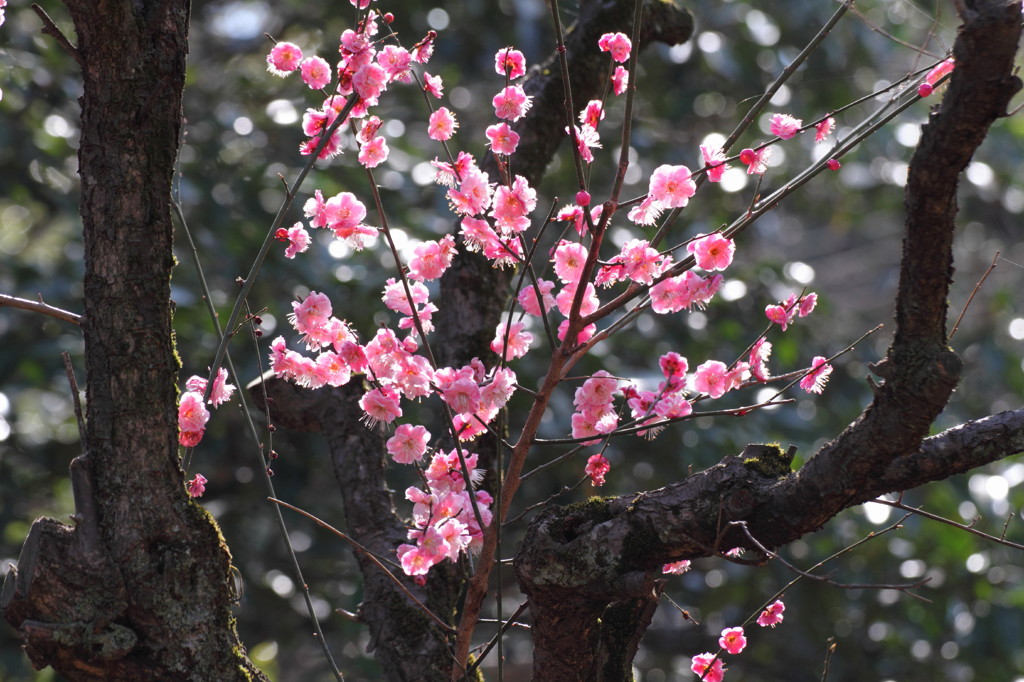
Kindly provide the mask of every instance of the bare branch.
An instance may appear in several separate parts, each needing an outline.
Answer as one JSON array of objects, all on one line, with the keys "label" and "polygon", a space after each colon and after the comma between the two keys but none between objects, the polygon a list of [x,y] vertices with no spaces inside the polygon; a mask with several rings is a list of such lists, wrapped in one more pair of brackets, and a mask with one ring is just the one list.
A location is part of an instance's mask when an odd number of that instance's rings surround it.
[{"label": "bare branch", "polygon": [[33,301],[3,294],[0,294],[0,307],[12,307],[31,311],[46,315],[75,324],[80,324],[81,319],[81,315],[64,310],[44,303],[41,299],[37,301]]}]

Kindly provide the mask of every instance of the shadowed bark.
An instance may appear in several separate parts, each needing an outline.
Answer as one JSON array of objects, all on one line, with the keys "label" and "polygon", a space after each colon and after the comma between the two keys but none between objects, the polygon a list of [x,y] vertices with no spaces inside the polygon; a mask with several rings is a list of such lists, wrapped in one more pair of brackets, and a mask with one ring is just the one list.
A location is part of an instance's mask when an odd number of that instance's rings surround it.
[{"label": "shadowed bark", "polygon": [[246,657],[235,633],[229,572],[230,555],[213,520],[185,492],[178,455],[176,402],[178,361],[173,346],[170,293],[172,231],[169,209],[171,180],[180,132],[189,7],[184,0],[134,2],[67,0],[78,45],[65,44],[83,69],[80,163],[85,254],[84,313],[81,320],[86,357],[86,420],[82,455],[71,466],[76,508],[74,527],[46,518],[34,522],[17,566],[5,579],[2,600],[4,618],[20,632],[31,662],[39,668],[50,665],[66,680],[240,680],[265,679]]}]

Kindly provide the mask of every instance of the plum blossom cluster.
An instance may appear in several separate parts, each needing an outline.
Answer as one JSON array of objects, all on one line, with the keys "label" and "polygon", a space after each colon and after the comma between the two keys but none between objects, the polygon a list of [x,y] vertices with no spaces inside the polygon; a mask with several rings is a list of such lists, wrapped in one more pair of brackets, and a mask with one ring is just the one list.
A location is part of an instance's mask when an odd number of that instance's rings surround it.
[{"label": "plum blossom cluster", "polygon": [[[803,121],[785,113],[774,113],[768,119],[770,133],[781,140],[790,140],[806,129],[813,127],[815,131],[815,142],[820,143],[826,141],[835,129],[835,119],[831,116],[827,116],[816,123],[804,126]],[[751,175],[763,175],[769,166],[773,148],[772,144],[764,144],[754,148],[744,148],[739,155],[739,160],[747,167],[746,172]],[[718,181],[711,174],[716,173],[719,179],[723,169],[720,172],[714,164],[722,159],[710,155],[710,152],[704,152],[705,163],[709,165],[709,180]],[[838,170],[839,162],[833,159],[828,162],[829,169]]]},{"label": "plum blossom cluster", "polygon": [[[204,395],[207,390],[208,380],[202,377],[194,375],[186,381],[185,390],[180,396],[178,410],[179,444],[186,448],[196,446],[202,439],[210,414],[204,403]],[[216,407],[230,400],[237,387],[227,382],[227,370],[222,367],[218,371],[209,390],[208,404]],[[191,497],[200,497],[205,491],[206,478],[198,473],[186,486]]]},{"label": "plum blossom cluster", "polygon": [[[476,455],[459,450],[485,432],[516,390],[516,374],[507,364],[526,355],[534,345],[531,319],[558,313],[557,338],[572,348],[589,343],[598,331],[595,321],[580,322],[600,310],[599,288],[640,286],[647,295],[641,304],[660,315],[706,307],[718,291],[736,253],[733,239],[719,232],[694,236],[681,253],[660,250],[646,238],[627,239],[608,254],[590,252],[610,243],[594,239],[598,223],[606,229],[617,213],[611,204],[594,204],[585,188],[553,220],[571,224],[577,238],[559,240],[549,252],[553,275],[534,279],[518,293],[516,305],[497,326],[490,347],[498,358],[474,359],[463,367],[436,367],[423,350],[439,307],[431,300],[432,283],[448,271],[459,248],[481,253],[495,267],[521,266],[530,250],[526,235],[539,199],[526,177],[508,172],[495,179],[480,167],[471,153],[445,148],[445,159],[433,159],[434,174],[460,224],[461,247],[453,234],[416,244],[396,277],[388,280],[380,298],[398,319],[363,341],[348,323],[336,316],[328,294],[314,291],[293,303],[288,319],[305,351],[291,349],[281,335],[271,342],[270,362],[276,375],[311,389],[348,384],[357,375],[369,385],[360,402],[366,423],[393,431],[386,448],[396,463],[421,467],[426,485],[405,492],[414,506],[412,529],[397,554],[406,573],[423,577],[433,565],[479,546],[483,529],[490,522],[490,496],[472,486],[479,477]],[[383,17],[369,9],[355,28],[340,35],[339,61],[331,68],[321,58],[304,56],[296,44],[277,43],[267,58],[269,72],[279,76],[297,71],[314,91],[332,87],[322,107],[305,112],[303,154],[313,154],[327,130],[344,113],[355,132],[359,163],[371,170],[389,158],[380,118],[371,112],[390,83],[422,82],[426,94],[439,99],[444,88],[440,77],[414,73],[413,66],[427,64],[436,37],[432,32],[409,50],[377,37]],[[744,362],[703,361],[691,373],[687,359],[672,351],[660,357],[661,382],[651,389],[598,370],[575,390],[572,437],[591,445],[614,433],[629,410],[629,425],[642,436],[652,437],[668,422],[690,416],[694,399],[716,399],[750,381],[767,381],[771,344],[761,338]],[[505,169],[511,169],[520,138],[515,126],[532,108],[532,100],[518,81],[527,73],[524,54],[509,45],[495,53],[495,70],[505,81],[491,100],[496,121],[486,129],[486,143]],[[371,246],[380,230],[367,224],[367,208],[353,193],[343,191],[327,198],[317,189],[302,208],[310,230],[326,229],[355,250]],[[664,211],[684,209],[697,190],[696,175],[684,164],[664,164],[652,171],[646,196],[629,210],[627,218],[636,225],[652,225]],[[429,398],[442,402],[457,450],[432,452],[430,434],[423,425],[404,423],[404,402]],[[566,130],[580,159],[589,165],[601,143],[599,129],[606,113],[604,101],[589,101],[579,113],[579,123]],[[625,92],[629,76],[624,67],[633,47],[624,33],[602,35],[597,45],[617,65],[609,83],[616,96]],[[446,144],[455,139],[459,125],[454,112],[442,106],[429,114],[427,135]],[[276,232],[289,259],[307,250],[312,238],[302,222]],[[701,146],[702,171],[715,183],[728,168],[723,150]],[[611,465],[601,453],[589,457],[584,471],[594,486],[603,484]],[[792,137],[801,131],[801,121],[778,114],[778,137]],[[814,294],[782,307],[785,315],[810,313]],[[339,152],[343,141],[335,131],[319,154],[327,158]],[[828,370],[815,367],[814,386],[822,386]],[[194,420],[202,420],[203,406],[190,404]],[[757,153],[766,161],[768,146]]]},{"label": "plum blossom cluster", "polygon": [[813,292],[799,297],[795,294],[791,294],[785,301],[767,306],[765,310],[766,317],[785,331],[797,316],[801,318],[808,316],[815,309],[817,302],[817,295]]},{"label": "plum blossom cluster", "polygon": [[[733,655],[739,654],[746,648],[747,640],[743,627],[730,627],[722,630],[718,642],[720,649],[718,654],[707,652],[693,656],[691,660],[691,671],[701,680],[705,682],[722,682],[727,671],[721,656],[723,652]],[[757,624],[763,627],[773,627],[783,620],[784,603],[780,600],[776,600],[764,610],[757,618]]]},{"label": "plum blossom cluster", "polygon": [[[461,552],[478,550],[482,543],[482,528],[490,524],[492,497],[484,490],[467,490],[466,478],[478,484],[484,473],[476,468],[477,455],[465,453],[464,458],[468,472],[463,470],[457,450],[446,453],[442,451],[434,454],[429,465],[424,471],[426,490],[410,486],[406,491],[406,498],[413,503],[413,527],[408,534],[408,539],[416,544],[401,544],[396,552],[405,573],[412,576],[424,576],[433,565],[447,559],[455,562]],[[391,440],[413,438],[417,451],[430,434],[418,433],[414,435],[408,430],[389,440],[389,450],[393,448]],[[407,446],[395,445],[398,450]]]},{"label": "plum blossom cluster", "polygon": [[[452,431],[465,443],[481,435],[515,391],[516,376],[511,368],[497,367],[489,371],[478,358],[463,368],[434,368],[427,357],[419,352],[418,333],[431,333],[430,316],[437,309],[429,300],[428,289],[422,280],[439,277],[451,260],[453,243],[450,237],[421,245],[410,267],[412,281],[389,280],[382,295],[386,306],[402,315],[398,327],[409,332],[403,339],[390,328],[381,328],[367,343],[362,343],[347,323],[333,315],[333,305],[327,295],[316,291],[293,303],[289,321],[312,356],[289,349],[283,336],[271,341],[271,368],[277,375],[309,388],[346,385],[354,375],[364,375],[372,386],[359,401],[367,424],[392,424],[403,417],[402,400],[417,400],[434,394],[445,403],[452,417]],[[467,488],[457,451],[435,453],[424,473],[428,485],[425,490],[410,488],[406,497],[415,504],[409,540],[415,542],[398,549],[403,568],[408,574],[422,576],[437,562],[479,546],[482,527],[489,525],[491,497],[485,492]],[[415,464],[425,458],[431,435],[422,425],[399,423],[385,446],[396,463]],[[465,454],[469,480],[478,482],[482,473],[476,470],[477,455]]]},{"label": "plum blossom cluster", "polygon": [[[306,85],[312,90],[324,90],[333,83],[331,93],[319,108],[306,110],[302,123],[303,130],[308,138],[299,148],[303,154],[312,154],[320,146],[322,137],[343,111],[347,112],[342,124],[367,117],[370,109],[378,104],[380,96],[394,82],[410,84],[416,80],[412,68],[413,64],[425,65],[431,57],[436,33],[431,31],[410,50],[391,43],[378,48],[381,19],[386,24],[391,17],[369,10],[355,29],[347,29],[341,34],[339,42],[339,60],[333,67],[324,58],[317,56],[304,56],[300,47],[290,42],[277,42],[267,56],[268,72],[283,77],[297,71]],[[371,168],[386,159],[388,153],[385,138],[375,134],[377,129],[371,125],[357,140],[361,144],[360,162]],[[319,153],[319,158],[330,158],[341,151],[341,135],[337,126]],[[423,72],[424,88],[433,96],[440,96],[443,85],[439,78]],[[432,120],[432,131],[455,130],[454,116],[447,120],[441,115],[435,125]],[[370,148],[365,154],[361,151],[366,147]]]},{"label": "plum blossom cluster", "polygon": [[[194,375],[186,381],[186,391],[180,396],[178,410],[179,444],[185,447],[193,447],[201,441],[210,415],[204,404],[204,394],[207,388],[207,379]],[[227,370],[221,367],[215,376],[209,395],[208,403],[215,407],[229,400],[237,388],[227,382]]]}]

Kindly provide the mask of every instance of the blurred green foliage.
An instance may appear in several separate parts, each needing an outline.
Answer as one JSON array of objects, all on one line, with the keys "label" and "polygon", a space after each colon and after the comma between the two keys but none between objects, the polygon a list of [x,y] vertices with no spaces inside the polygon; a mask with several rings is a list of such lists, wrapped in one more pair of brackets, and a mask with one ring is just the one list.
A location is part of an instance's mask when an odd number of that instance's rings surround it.
[{"label": "blurred green foliage", "polygon": [[[841,172],[820,176],[744,233],[725,295],[704,312],[668,317],[646,316],[578,369],[655,380],[651,359],[671,349],[686,355],[692,368],[707,358],[733,361],[766,325],[762,308],[806,287],[820,294],[819,309],[784,335],[773,334],[775,372],[804,367],[812,356],[835,354],[877,324],[888,325],[841,359],[822,398],[790,392],[796,403],[739,417],[703,417],[669,428],[654,440],[620,439],[607,450],[613,467],[602,495],[659,487],[758,441],[798,445],[797,465],[856,416],[869,399],[866,363],[878,360],[887,348],[902,222],[902,183],[919,128],[942,91],[914,107],[844,159]],[[804,579],[786,592],[786,621],[775,630],[748,629],[750,649],[729,661],[730,680],[819,680],[831,637],[837,642],[828,680],[1008,680],[1024,677],[1024,571],[1021,553],[944,525],[914,517],[825,566],[831,579],[840,584],[893,585],[928,579],[913,598],[890,588],[843,588]],[[328,57],[353,15],[347,3],[195,1],[177,193],[223,321],[283,197],[283,187],[301,167],[299,116],[320,101],[295,79],[279,80],[265,73],[266,34]],[[0,35],[0,291],[80,311],[82,269],[76,167],[78,77],[73,61],[39,31],[39,19],[26,6],[9,7]],[[690,44],[646,52],[634,77],[639,92],[626,197],[646,191],[646,174],[662,162],[699,166],[697,147],[710,133],[726,134],[833,11],[834,4],[802,0],[764,4],[699,0],[689,4],[699,26]],[[1019,116],[998,121],[963,183],[952,314],[958,314],[999,249],[1003,259],[973,301],[952,344],[968,363],[963,382],[935,429],[1021,404],[1024,250],[1018,239],[1024,196],[1020,175],[1024,123]],[[72,403],[59,352],[69,350],[82,379],[81,337],[71,324],[0,308],[0,569],[13,562],[33,518],[72,512],[66,465],[78,450]],[[236,405],[219,409],[192,465],[210,480],[204,503],[220,521],[243,581],[238,626],[253,658],[276,680],[328,679],[266,502],[258,459]],[[909,45],[940,55],[951,45],[957,22],[950,3],[865,0],[852,11],[769,107],[811,121],[932,61]],[[444,76],[446,96],[461,118],[459,142],[480,156],[494,90],[493,54],[510,43],[538,63],[553,47],[544,6],[539,0],[454,0],[443,3],[394,2],[380,6],[396,15],[395,29],[408,45],[433,28],[441,33],[429,71]],[[689,656],[715,648],[719,629],[741,622],[795,575],[777,562],[758,569],[709,559],[669,583],[668,594],[700,623],[686,620],[667,603],[658,611],[636,662],[638,681],[690,679]],[[330,253],[323,245],[289,262],[274,251],[250,300],[267,332],[259,349],[243,334],[230,347],[245,381],[266,366],[267,340],[285,331],[289,300],[313,289],[327,292],[364,336],[385,320],[378,298],[391,260],[379,251]],[[434,238],[454,222],[424,165],[442,151],[426,137],[423,102],[413,88],[396,88],[386,95],[381,109],[392,157],[376,174],[392,226],[410,239]],[[359,578],[347,547],[302,518],[291,517],[292,539],[338,661],[349,680],[376,678],[365,629],[332,611],[359,606]],[[1011,460],[904,495],[904,501],[985,530],[1021,542],[1024,463]],[[273,435],[275,485],[280,496],[343,528],[340,500],[321,438],[279,431]],[[181,239],[173,289],[182,378],[205,372],[216,345],[195,275],[193,255]],[[900,518],[877,504],[844,513],[826,528],[783,549],[786,560],[805,568]],[[669,243],[718,228],[746,210],[756,189],[753,180],[731,191],[707,185],[683,214]],[[297,205],[316,188],[365,194],[366,176],[347,156],[314,170]],[[578,482],[585,457],[577,456],[523,487],[521,510]],[[764,195],[801,169],[816,151],[806,134],[786,147],[758,190]],[[0,628],[0,680],[52,680],[50,672],[32,673],[8,627]],[[570,164],[557,160],[541,188],[541,209],[574,193]],[[564,437],[572,407],[570,386],[552,404],[544,436]],[[504,649],[511,680],[530,655],[528,636],[513,633]],[[602,128],[607,160],[616,150],[621,110],[613,105]],[[836,117],[840,135],[881,102],[870,100]],[[599,200],[610,176],[611,161],[595,162],[592,194]],[[70,37],[74,34],[59,2],[40,3]],[[739,149],[768,139],[764,124],[742,137]],[[529,355],[517,369],[523,384],[542,361]],[[505,570],[506,616],[515,606],[514,580]],[[574,502],[592,493],[586,485],[556,499]],[[565,451],[538,448],[534,466]],[[750,393],[722,401],[727,407],[756,401]],[[508,535],[502,553],[512,555],[518,528]],[[409,484],[396,472],[395,490]],[[296,207],[285,224],[302,218]]]}]

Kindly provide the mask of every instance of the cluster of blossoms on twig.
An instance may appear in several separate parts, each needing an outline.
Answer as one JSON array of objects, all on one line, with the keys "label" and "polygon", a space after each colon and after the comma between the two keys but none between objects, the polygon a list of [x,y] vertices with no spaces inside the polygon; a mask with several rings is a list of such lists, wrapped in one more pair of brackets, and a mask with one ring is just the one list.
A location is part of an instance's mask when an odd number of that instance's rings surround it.
[{"label": "cluster of blossoms on twig", "polygon": [[[196,446],[202,439],[210,414],[204,403],[204,396],[207,392],[209,382],[204,378],[195,374],[186,381],[186,391],[179,397],[178,414],[179,444],[187,448]],[[209,390],[209,396],[206,401],[215,408],[231,399],[236,387],[228,382],[228,374],[226,369],[222,367],[218,371]],[[191,497],[200,497],[205,491],[206,478],[199,473],[188,483],[188,490]]]},{"label": "cluster of blossoms on twig", "polygon": [[[722,630],[718,642],[720,649],[718,653],[707,652],[693,656],[691,660],[691,671],[701,680],[705,682],[722,682],[726,670],[721,655],[723,651],[735,656],[745,649],[747,642],[743,627],[730,627]],[[784,604],[781,600],[776,600],[765,608],[758,617],[756,621],[760,627],[774,627],[783,620]]]},{"label": "cluster of blossoms on twig", "polygon": [[[734,656],[742,652],[748,643],[742,626],[724,628],[721,632],[718,642],[720,649],[717,653],[707,652],[695,655],[691,659],[691,670],[701,680],[709,682],[722,682],[726,669],[721,656],[724,651]],[[783,601],[777,599],[762,610],[755,622],[762,627],[774,627],[783,621],[785,608]],[[691,570],[691,562],[687,559],[663,565],[662,572],[666,574],[680,575]],[[739,547],[724,553],[728,556],[738,556],[743,552]]]},{"label": "cluster of blossoms on twig", "polygon": [[[642,238],[631,239],[595,268],[587,242],[594,224],[607,219],[603,205],[591,206],[591,194],[583,190],[553,218],[571,225],[579,239],[561,239],[550,252],[554,280],[538,276],[517,295],[517,309],[498,324],[490,349],[501,358],[497,364],[476,359],[464,367],[435,367],[423,350],[436,308],[427,285],[444,274],[458,250],[454,234],[418,244],[397,278],[388,280],[381,300],[399,316],[397,330],[382,328],[364,344],[345,321],[334,316],[330,298],[317,291],[293,303],[289,321],[312,356],[289,349],[283,336],[272,340],[271,366],[276,375],[310,388],[341,385],[362,374],[371,385],[360,402],[368,424],[396,425],[387,449],[397,463],[421,462],[428,450],[430,435],[423,426],[397,423],[403,418],[402,402],[436,395],[446,404],[456,442],[469,443],[485,432],[516,389],[516,375],[506,364],[527,354],[535,342],[530,320],[558,313],[557,338],[564,342],[572,320],[592,316],[602,305],[597,289],[619,285],[647,287],[650,311],[663,315],[707,306],[719,289],[735,254],[735,241],[720,233],[698,235],[687,244],[685,256],[692,259],[699,272]],[[281,76],[297,70],[308,87],[319,90],[334,82],[334,90],[319,109],[310,109],[304,116],[302,154],[312,154],[340,115],[357,127],[358,162],[370,170],[387,159],[388,149],[373,109],[390,83],[421,83],[428,96],[442,98],[442,78],[412,70],[427,65],[436,35],[430,33],[411,50],[377,39],[382,17],[370,10],[356,28],[340,35],[339,60],[332,73],[320,57],[304,57],[296,44],[278,42],[267,57],[269,71]],[[650,438],[668,421],[690,416],[694,397],[717,398],[748,383],[769,380],[766,364],[772,345],[760,337],[745,362],[706,361],[690,373],[687,359],[673,352],[659,358],[664,380],[652,391],[601,372],[594,373],[576,392],[571,437],[590,445],[620,429],[620,409],[613,404],[621,395],[630,412],[631,428]],[[461,246],[484,255],[495,267],[526,266],[527,231],[538,195],[523,176],[507,174],[496,183],[468,151],[448,152],[446,160],[434,159],[435,181],[446,188],[450,208],[460,219]],[[476,455],[458,450],[433,452],[425,471],[426,488],[409,488],[405,496],[416,505],[408,543],[398,550],[405,572],[422,576],[435,563],[477,546],[490,517],[490,496],[471,489]],[[527,71],[523,53],[508,46],[495,54],[495,70],[506,81],[491,100],[497,122],[487,127],[486,140],[504,170],[518,146],[519,134],[510,126],[527,114],[533,103],[518,81]],[[325,198],[318,189],[303,207],[310,229],[327,229],[355,250],[369,246],[382,231],[365,223],[367,207],[350,191]],[[697,190],[696,175],[686,166],[665,164],[652,171],[646,196],[628,212],[628,220],[640,226],[653,224],[665,211],[685,208]],[[601,147],[599,128],[605,116],[605,102],[594,99],[580,109],[579,124],[565,130],[583,164],[594,162],[593,150]],[[623,33],[608,33],[597,42],[616,65],[609,86],[617,96],[626,92],[631,42]],[[454,113],[442,106],[429,114],[428,137],[447,144],[459,126]],[[291,258],[309,248],[310,236],[301,222],[274,235],[288,244],[284,256]],[[728,165],[721,149],[700,148],[708,180],[719,182]],[[590,457],[584,470],[594,485],[602,484],[611,464],[599,453]],[[777,114],[772,131],[783,140],[800,131],[801,121]],[[814,307],[815,296],[810,294],[784,308],[785,315],[807,315]],[[596,322],[580,326],[569,343],[586,345],[598,331]],[[322,159],[339,153],[343,143],[335,128],[319,153]],[[762,148],[750,172],[763,172],[769,147]],[[829,118],[816,127],[821,140],[835,123]]]},{"label": "cluster of blossoms on twig", "polygon": [[[435,563],[477,546],[489,518],[490,496],[472,490],[476,456],[462,448],[484,433],[517,389],[517,376],[507,364],[527,354],[535,344],[534,319],[563,318],[551,327],[562,346],[585,350],[600,340],[598,322],[610,313],[598,290],[624,286],[629,294],[643,296],[636,307],[664,315],[704,308],[716,297],[737,248],[728,231],[696,235],[680,254],[641,236],[627,240],[612,253],[596,235],[615,218],[616,202],[594,204],[587,188],[552,218],[573,228],[550,249],[550,275],[531,272],[530,283],[518,290],[515,307],[498,324],[490,347],[500,360],[474,359],[464,367],[436,367],[427,344],[437,306],[431,300],[431,283],[445,274],[460,247],[480,253],[496,267],[534,268],[528,228],[536,224],[537,193],[525,177],[508,172],[520,138],[514,126],[533,106],[520,81],[527,72],[523,53],[509,46],[495,53],[495,71],[505,80],[491,100],[496,122],[486,128],[486,143],[499,162],[500,178],[491,178],[468,151],[448,149],[460,125],[453,111],[432,105],[426,126],[427,136],[444,144],[444,159],[433,159],[434,174],[459,222],[459,232],[414,245],[409,259],[386,284],[381,301],[399,316],[395,328],[383,327],[364,343],[346,321],[334,315],[330,297],[316,290],[293,304],[289,319],[307,353],[291,350],[283,336],[270,343],[273,372],[304,387],[340,386],[361,375],[370,384],[360,403],[367,423],[395,429],[387,448],[397,463],[424,463],[428,471],[449,472],[439,479],[424,473],[425,486],[406,491],[416,508],[408,544],[400,552],[405,571],[421,576]],[[297,72],[309,88],[329,92],[322,104],[303,115],[301,153],[327,159],[342,152],[341,123],[353,128],[358,162],[370,171],[386,161],[390,153],[380,118],[372,112],[392,83],[420,85],[427,101],[443,98],[444,81],[426,71],[437,35],[432,31],[407,50],[386,27],[394,18],[367,8],[370,0],[353,0],[363,19],[339,37],[338,60],[333,66],[320,56],[307,56],[293,43],[277,42],[267,57],[268,70],[279,77]],[[571,437],[588,446],[621,432],[653,437],[669,422],[691,416],[694,400],[718,399],[735,389],[772,380],[768,365],[772,344],[761,334],[739,361],[704,360],[695,366],[677,352],[666,353],[658,360],[663,379],[653,389],[599,370],[575,391]],[[748,174],[764,174],[772,146],[813,128],[817,143],[828,139],[836,125],[831,115],[807,125],[791,115],[776,112],[768,121],[775,139],[729,158],[724,150],[704,145],[698,151],[703,166],[695,171],[683,164],[663,164],[652,171],[645,196],[628,203],[627,220],[640,227],[654,224],[667,210],[676,216],[695,196],[700,176],[718,183],[734,159],[745,165]],[[390,231],[367,224],[368,208],[354,193],[343,191],[327,198],[317,189],[302,208],[307,221],[275,230],[288,259],[307,251],[312,241],[308,230],[327,229],[354,250],[366,248]],[[421,399],[436,395],[444,404],[456,449],[446,452],[434,447],[424,426],[403,423],[403,401]],[[605,100],[591,100],[578,111],[578,121],[565,129],[579,163],[592,165],[606,111]],[[608,53],[613,70],[607,89],[616,96],[625,94],[630,75],[625,68],[633,47],[626,34],[608,33],[599,38],[597,49]],[[191,390],[182,395],[180,414],[181,443],[196,444],[210,415]],[[808,292],[766,307],[765,314],[780,330],[814,310],[817,296]],[[821,393],[832,369],[826,358],[817,355],[798,383],[806,392]],[[593,485],[602,485],[611,466],[601,453],[590,456],[584,468]],[[924,80],[935,83],[953,67],[951,62],[938,65]]]}]

